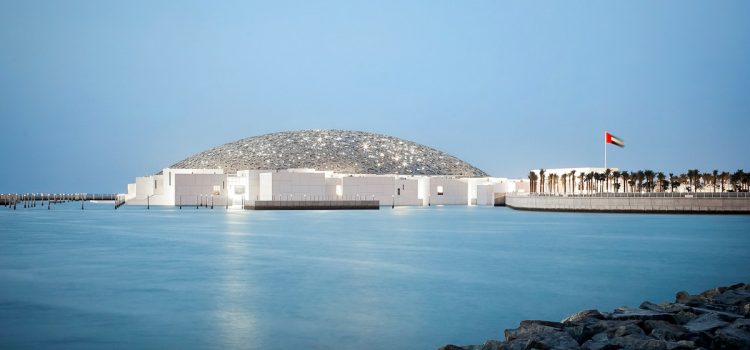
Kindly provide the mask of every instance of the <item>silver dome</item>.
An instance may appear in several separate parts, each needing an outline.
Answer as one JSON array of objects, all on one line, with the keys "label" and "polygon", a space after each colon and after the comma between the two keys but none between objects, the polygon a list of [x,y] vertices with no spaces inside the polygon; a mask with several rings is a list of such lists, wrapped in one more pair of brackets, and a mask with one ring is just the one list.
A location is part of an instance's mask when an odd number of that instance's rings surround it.
[{"label": "silver dome", "polygon": [[246,138],[209,149],[174,164],[169,168],[221,168],[227,173],[233,173],[239,170],[269,170],[299,168],[313,168],[317,170],[329,170],[341,173],[378,174],[433,175],[450,175],[470,177],[484,177],[488,174],[466,162],[440,151],[414,142],[379,134],[358,131],[336,130],[303,130],[280,132]]}]

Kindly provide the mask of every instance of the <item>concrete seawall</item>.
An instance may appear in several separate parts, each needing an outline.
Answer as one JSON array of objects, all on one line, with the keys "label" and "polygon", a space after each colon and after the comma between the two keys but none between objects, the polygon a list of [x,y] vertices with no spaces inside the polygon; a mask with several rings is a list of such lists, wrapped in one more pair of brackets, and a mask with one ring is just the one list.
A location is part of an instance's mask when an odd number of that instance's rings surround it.
[{"label": "concrete seawall", "polygon": [[571,196],[567,197],[559,196],[547,196],[508,194],[505,199],[506,205],[514,209],[523,210],[554,211],[597,212],[653,213],[704,213],[727,214],[750,214],[750,197],[723,197],[719,198],[703,197],[696,198],[682,197],[623,197]]}]

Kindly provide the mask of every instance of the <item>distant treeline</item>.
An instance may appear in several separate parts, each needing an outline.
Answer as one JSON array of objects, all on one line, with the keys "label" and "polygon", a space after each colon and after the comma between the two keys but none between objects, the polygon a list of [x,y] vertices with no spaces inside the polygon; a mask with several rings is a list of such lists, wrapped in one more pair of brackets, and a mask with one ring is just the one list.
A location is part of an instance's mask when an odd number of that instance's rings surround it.
[{"label": "distant treeline", "polygon": [[715,171],[702,173],[697,169],[689,170],[685,173],[679,174],[656,172],[652,170],[624,171],[613,171],[609,169],[602,173],[596,172],[586,172],[578,173],[574,170],[566,174],[548,173],[542,168],[538,174],[533,171],[529,173],[530,187],[530,192],[547,193],[562,193],[635,192],[639,193],[650,192],[747,192],[750,186],[750,173],[746,173],[741,169],[732,173]]}]

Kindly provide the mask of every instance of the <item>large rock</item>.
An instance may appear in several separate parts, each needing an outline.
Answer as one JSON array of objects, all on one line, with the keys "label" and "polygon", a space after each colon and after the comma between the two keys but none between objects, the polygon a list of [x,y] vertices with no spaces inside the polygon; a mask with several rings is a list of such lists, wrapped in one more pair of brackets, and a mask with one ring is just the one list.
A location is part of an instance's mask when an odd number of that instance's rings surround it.
[{"label": "large rock", "polygon": [[673,342],[667,341],[666,344],[667,350],[691,350],[696,348],[696,344],[692,341],[682,340],[677,342]]},{"label": "large rock", "polygon": [[688,333],[687,329],[681,326],[664,321],[656,320],[648,320],[644,322],[644,327],[650,336],[660,340],[671,341],[675,342],[681,340]]},{"label": "large rock", "polygon": [[685,324],[685,328],[692,332],[705,332],[720,328],[728,325],[729,323],[724,321],[715,313],[706,313],[689,322]]},{"label": "large rock", "polygon": [[505,343],[501,341],[493,340],[488,340],[483,344],[479,350],[501,350]]},{"label": "large rock", "polygon": [[677,303],[673,303],[655,304],[648,301],[644,301],[640,306],[641,309],[643,309],[661,313],[676,313],[682,311],[687,311],[691,308],[685,305]]},{"label": "large rock", "polygon": [[558,328],[543,325],[535,323],[531,323],[516,329],[505,331],[506,343],[504,348],[509,350],[520,349],[530,349],[534,348],[539,349],[579,349],[579,344],[569,334]]},{"label": "large rock", "polygon": [[634,350],[638,349],[643,350],[667,350],[667,345],[665,341],[657,340],[646,336],[632,335],[614,338],[609,341],[608,348],[622,349],[629,350]]},{"label": "large rock", "polygon": [[558,322],[551,321],[537,320],[525,320],[520,322],[519,327],[520,328],[525,328],[530,326],[534,324],[546,326],[555,328],[560,329],[562,329],[563,325],[562,323]]},{"label": "large rock", "polygon": [[645,309],[638,309],[625,307],[621,307],[614,310],[614,312],[609,316],[613,320],[663,320],[667,321],[674,322],[674,318],[671,314],[663,312],[658,312]]},{"label": "large rock", "polygon": [[743,315],[731,312],[727,312],[718,310],[699,307],[693,307],[691,310],[697,314],[715,314],[724,321],[731,322],[735,320],[743,317]]},{"label": "large rock", "polygon": [[712,345],[713,348],[724,349],[750,349],[750,332],[745,330],[733,327],[727,327],[716,330],[715,335]]},{"label": "large rock", "polygon": [[728,290],[713,298],[713,301],[719,303],[727,305],[738,305],[741,303],[750,301],[750,291],[744,290]]},{"label": "large rock", "polygon": [[746,330],[746,331],[750,331],[750,319],[742,318],[744,319],[741,319],[735,320],[731,327],[733,327]]},{"label": "large rock", "polygon": [[581,345],[581,349],[586,350],[599,350],[605,348],[609,343],[609,337],[606,332],[602,332],[595,335],[590,339],[585,342]]},{"label": "large rock", "polygon": [[[609,338],[614,337],[619,330],[621,334],[630,334],[637,333],[633,327],[638,328],[637,325],[638,321],[634,320],[617,321],[613,320],[599,320],[599,321],[585,325],[582,332],[581,336],[576,339],[581,343],[585,342],[594,336],[601,333],[606,334]],[[643,331],[640,332],[642,335]]]},{"label": "large rock", "polygon": [[676,303],[684,304],[687,305],[691,306],[702,305],[705,301],[705,299],[704,299],[699,296],[695,296],[691,295],[685,291],[681,291],[676,293]]},{"label": "large rock", "polygon": [[559,322],[536,320],[522,321],[517,329],[505,330],[506,342],[490,340],[483,345],[463,346],[447,345],[441,350],[496,350],[571,349],[600,350],[626,349],[675,350],[721,349],[750,349],[750,285],[742,283],[731,286],[715,288],[692,296],[685,291],[677,293],[676,302],[657,304],[644,301],[638,309],[625,307],[619,308],[610,313],[604,313],[597,310],[585,310],[572,315]]},{"label": "large rock", "polygon": [[588,310],[584,310],[576,313],[568,317],[561,321],[564,324],[576,323],[588,318],[601,319],[605,318],[598,310],[594,309],[590,309]]},{"label": "large rock", "polygon": [[673,315],[673,318],[674,317],[677,324],[683,325],[689,322],[698,317],[699,316],[690,311],[681,311]]}]

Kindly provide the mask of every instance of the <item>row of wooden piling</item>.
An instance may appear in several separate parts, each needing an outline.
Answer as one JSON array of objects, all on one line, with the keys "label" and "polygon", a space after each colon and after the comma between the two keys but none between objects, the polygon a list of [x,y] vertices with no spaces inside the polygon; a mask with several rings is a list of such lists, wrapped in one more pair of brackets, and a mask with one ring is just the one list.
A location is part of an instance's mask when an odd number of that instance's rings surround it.
[{"label": "row of wooden piling", "polygon": [[51,210],[51,204],[63,203],[75,201],[80,201],[82,211],[84,208],[84,202],[94,200],[115,200],[115,210],[125,203],[124,199],[114,194],[84,194],[80,193],[68,194],[27,193],[21,194],[0,194],[0,205],[16,211],[19,207],[24,208],[34,208],[38,206],[44,207],[46,202],[47,209]]},{"label": "row of wooden piling", "polygon": [[[207,208],[214,209],[214,201],[213,196],[210,196],[210,208],[209,206],[209,196],[205,195],[197,195],[196,198],[196,204],[195,208],[198,209],[201,207],[203,207]],[[178,206],[180,210],[183,206],[182,201],[182,196],[180,196],[178,202]],[[225,208],[228,209],[228,200],[225,204]]]}]

